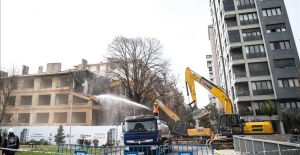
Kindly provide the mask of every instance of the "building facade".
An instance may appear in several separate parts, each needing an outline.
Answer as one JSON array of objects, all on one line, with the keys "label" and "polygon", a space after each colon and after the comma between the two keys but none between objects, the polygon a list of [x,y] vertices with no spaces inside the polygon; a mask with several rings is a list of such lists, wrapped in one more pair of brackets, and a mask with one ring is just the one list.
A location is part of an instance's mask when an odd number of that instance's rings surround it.
[{"label": "building facade", "polygon": [[[1,126],[57,126],[61,125],[66,126],[96,126],[115,125],[117,121],[124,119],[124,112],[120,112],[116,114],[117,109],[112,105],[106,104],[107,101],[101,100],[97,96],[102,94],[99,90],[101,86],[109,83],[108,79],[98,76],[90,71],[88,71],[85,64],[81,64],[82,68],[80,70],[76,69],[61,71],[61,63],[48,63],[46,72],[44,72],[41,66],[38,74],[28,74],[29,67],[23,65],[22,73],[17,78],[17,83],[16,88],[13,89],[8,99],[8,105],[2,119]],[[3,99],[2,91],[0,94]]]},{"label": "building facade", "polygon": [[212,46],[215,46],[215,50],[211,51],[217,56],[212,60],[218,63],[218,73],[220,84],[227,92],[233,103],[234,112],[238,113],[247,121],[254,119],[269,120],[270,118],[261,112],[262,105],[266,102],[271,101],[276,112],[271,118],[273,126],[275,132],[282,133],[289,129],[284,127],[282,121],[282,113],[285,108],[292,113],[300,112],[300,97],[299,74],[300,61],[285,5],[283,0],[210,0],[210,4],[212,20],[212,31],[208,32],[214,36],[211,40],[213,39]]},{"label": "building facade", "polygon": [[[215,84],[219,86],[220,85],[218,64],[217,61],[213,61],[217,59],[217,56],[215,52],[214,52],[210,55],[206,55],[207,66],[209,74],[209,80]],[[214,42],[213,29],[212,25],[209,25],[208,28],[208,35],[211,45],[211,51],[215,51],[216,47]],[[217,108],[217,109],[221,109],[222,107],[220,102],[213,94],[209,93],[209,102],[214,104]]]}]

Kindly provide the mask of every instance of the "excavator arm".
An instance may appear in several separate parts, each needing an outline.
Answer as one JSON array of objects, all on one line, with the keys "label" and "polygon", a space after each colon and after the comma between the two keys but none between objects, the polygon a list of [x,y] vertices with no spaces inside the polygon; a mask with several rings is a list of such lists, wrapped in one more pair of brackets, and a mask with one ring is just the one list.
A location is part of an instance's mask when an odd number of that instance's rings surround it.
[{"label": "excavator arm", "polygon": [[233,112],[233,108],[232,103],[227,94],[222,88],[217,86],[205,78],[199,75],[193,71],[188,67],[187,66],[185,75],[186,77],[186,83],[190,90],[193,101],[193,102],[189,104],[194,104],[194,108],[197,104],[195,86],[195,82],[193,81],[196,81],[219,99],[225,111],[225,113],[220,116],[218,128],[219,134],[223,136],[228,136],[244,134],[268,134],[273,133],[273,130],[272,125],[269,121],[259,122],[247,122],[241,123],[243,122],[238,114],[234,114]]},{"label": "excavator arm", "polygon": [[[222,88],[217,86],[205,78],[199,75],[193,71],[188,67],[186,69],[185,75],[185,79],[187,87],[190,91],[191,96],[193,101],[190,103],[188,104],[194,109],[196,106],[197,108],[197,102],[195,86],[195,81],[197,82],[211,93],[217,97],[220,101],[222,105],[224,108],[226,114],[232,114],[233,112],[232,103],[227,94]],[[189,91],[186,92],[188,93],[187,95],[189,96]],[[193,104],[193,107],[190,105]]]}]

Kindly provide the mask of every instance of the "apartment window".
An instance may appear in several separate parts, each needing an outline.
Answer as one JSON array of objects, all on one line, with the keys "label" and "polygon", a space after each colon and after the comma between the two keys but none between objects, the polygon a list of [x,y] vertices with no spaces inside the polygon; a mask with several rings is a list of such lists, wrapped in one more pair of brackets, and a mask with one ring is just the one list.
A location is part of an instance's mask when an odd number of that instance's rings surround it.
[{"label": "apartment window", "polygon": [[258,76],[269,75],[269,73],[268,64],[266,62],[262,62],[260,63],[249,63],[248,67],[249,66],[250,77],[251,76]]},{"label": "apartment window", "polygon": [[300,108],[300,101],[296,101],[298,100],[294,101],[283,101],[280,103],[280,107],[283,109],[284,108]]},{"label": "apartment window", "polygon": [[254,0],[237,0],[236,3],[237,1],[237,5],[238,9],[241,9],[254,8],[255,6]]},{"label": "apartment window", "polygon": [[[265,114],[261,112],[263,105],[265,105],[267,103],[268,105],[268,101],[256,101],[252,104],[254,104],[254,108],[256,112],[257,115],[265,115]],[[271,101],[272,105],[273,108],[276,109],[276,106],[273,101]],[[275,114],[277,114],[276,110],[274,113]]]},{"label": "apartment window", "polygon": [[258,20],[257,15],[254,11],[253,13],[241,14],[239,16],[241,25],[245,25],[258,23]]},{"label": "apartment window", "polygon": [[230,11],[235,10],[234,3],[234,1],[232,0],[224,0],[226,1],[223,0],[223,3],[224,11]]},{"label": "apartment window", "polygon": [[297,78],[287,78],[285,79],[278,79],[279,88],[280,87],[299,87],[299,79]]},{"label": "apartment window", "polygon": [[21,96],[21,98],[20,105],[23,106],[28,106],[32,104],[32,96]]},{"label": "apartment window", "polygon": [[24,79],[23,86],[24,89],[32,89],[34,86],[34,79]]},{"label": "apartment window", "polygon": [[242,33],[244,41],[259,40],[263,39],[262,38],[261,34],[260,29],[246,29],[242,31]]},{"label": "apartment window", "polygon": [[260,44],[255,45],[245,46],[245,50],[247,58],[253,58],[260,57],[264,57],[266,56],[265,51],[264,45]]},{"label": "apartment window", "polygon": [[281,8],[279,7],[275,8],[273,8],[263,9],[262,12],[263,16],[270,16],[281,15],[282,13]]},{"label": "apartment window", "polygon": [[36,122],[37,123],[48,123],[49,121],[49,113],[37,113]]},{"label": "apartment window", "polygon": [[227,27],[237,26],[237,21],[236,17],[232,17],[230,18],[226,18],[225,20]]},{"label": "apartment window", "polygon": [[289,58],[287,59],[280,59],[274,60],[274,64],[275,68],[285,68],[292,67],[296,67],[296,65],[294,59],[295,58]]},{"label": "apartment window", "polygon": [[233,31],[228,31],[228,35],[230,43],[231,42],[240,42],[240,35],[239,30],[231,30]]},{"label": "apartment window", "polygon": [[253,83],[252,81],[252,86],[254,96],[255,95],[262,95],[273,94],[273,91],[271,81],[254,81]]},{"label": "apartment window", "polygon": [[[268,101],[261,101],[257,101],[255,102],[254,103],[254,109],[257,110],[261,110],[264,104],[266,104],[266,102],[267,102],[268,105]],[[276,107],[273,101],[271,101],[272,103],[273,108],[275,108]]]},{"label": "apartment window", "polygon": [[27,124],[30,122],[30,113],[18,113],[18,118],[17,123],[20,124],[24,124],[22,123]]},{"label": "apartment window", "polygon": [[67,113],[65,112],[55,112],[54,114],[53,123],[67,123]]},{"label": "apartment window", "polygon": [[51,95],[39,95],[38,100],[38,105],[50,105],[51,99]]},{"label": "apartment window", "polygon": [[9,96],[8,99],[8,106],[15,106],[16,98],[16,96]]},{"label": "apartment window", "polygon": [[47,88],[51,88],[52,86],[52,77],[42,77],[41,80],[40,85],[40,89]]},{"label": "apartment window", "polygon": [[73,80],[71,77],[60,77],[58,78],[57,87],[69,87],[70,85],[70,81]]},{"label": "apartment window", "polygon": [[3,114],[1,125],[2,124],[11,124],[12,123],[12,119],[13,115],[12,113],[7,113]]},{"label": "apartment window", "polygon": [[290,41],[276,41],[274,42],[270,42],[270,46],[271,50],[287,49],[291,49]]},{"label": "apartment window", "polygon": [[291,108],[296,108],[296,103],[295,102],[291,102]]},{"label": "apartment window", "polygon": [[238,6],[239,5],[243,5],[247,4],[254,3],[254,0],[236,0]]},{"label": "apartment window", "polygon": [[267,33],[279,32],[283,32],[286,31],[286,27],[284,23],[280,24],[276,24],[270,25],[266,25]]}]

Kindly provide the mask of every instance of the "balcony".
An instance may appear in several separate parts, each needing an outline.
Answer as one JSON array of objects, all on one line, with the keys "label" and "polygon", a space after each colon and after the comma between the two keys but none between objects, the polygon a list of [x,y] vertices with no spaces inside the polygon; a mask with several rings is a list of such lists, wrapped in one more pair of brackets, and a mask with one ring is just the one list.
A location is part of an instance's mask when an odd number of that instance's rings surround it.
[{"label": "balcony", "polygon": [[230,57],[231,55],[230,60],[232,61],[233,60],[244,59],[242,48],[243,47],[238,47],[236,48],[231,48],[230,51]]},{"label": "balcony", "polygon": [[237,26],[237,21],[225,21],[228,28],[229,27]]},{"label": "balcony", "polygon": [[253,36],[244,36],[243,39],[245,41],[260,40],[262,39],[262,36],[260,35],[255,35]]},{"label": "balcony", "polygon": [[250,76],[259,76],[270,75],[269,70],[258,70],[254,71],[250,71]]},{"label": "balcony", "polygon": [[253,19],[251,20],[246,20],[240,21],[241,26],[242,25],[246,25],[255,24],[259,23],[258,19]]},{"label": "balcony", "polygon": [[247,110],[249,109],[243,109],[245,110],[240,110],[239,113],[240,116],[246,116],[253,115],[253,111]]},{"label": "balcony", "polygon": [[244,58],[243,54],[233,54],[235,55],[231,55],[231,60],[237,60],[244,59]]},{"label": "balcony", "polygon": [[243,96],[250,96],[250,90],[249,92],[248,88],[242,88],[237,91],[236,92],[236,96],[240,97]]},{"label": "balcony", "polygon": [[248,4],[238,5],[237,6],[238,10],[248,9],[251,8],[255,8],[255,4],[253,3]]},{"label": "balcony", "polygon": [[233,73],[235,78],[243,77],[247,77],[246,71],[238,71]]},{"label": "balcony", "polygon": [[248,59],[251,58],[257,58],[262,57],[266,57],[266,53],[265,52],[262,52],[258,53],[247,53],[246,55]]},{"label": "balcony", "polygon": [[[256,115],[267,115],[265,114],[264,114],[262,110],[256,109],[255,108]],[[276,109],[274,113],[273,114],[273,115],[277,115],[278,114]]]},{"label": "balcony", "polygon": [[229,39],[230,43],[241,42],[241,41],[240,37],[229,37]]},{"label": "balcony", "polygon": [[274,94],[274,93],[273,89],[261,89],[259,90],[253,90],[253,95],[263,95]]}]

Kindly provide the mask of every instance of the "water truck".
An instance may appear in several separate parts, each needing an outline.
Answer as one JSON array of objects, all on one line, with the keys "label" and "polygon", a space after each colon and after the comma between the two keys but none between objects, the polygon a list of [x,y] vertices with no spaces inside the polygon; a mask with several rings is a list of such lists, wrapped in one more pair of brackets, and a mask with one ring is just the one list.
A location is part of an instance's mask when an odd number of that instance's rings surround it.
[{"label": "water truck", "polygon": [[[158,154],[158,150],[159,146],[164,145],[168,145],[171,143],[170,136],[170,132],[169,128],[164,121],[160,120],[156,116],[152,115],[140,115],[136,116],[130,116],[125,118],[125,120],[122,125],[123,125],[123,135],[125,148],[125,152],[138,152],[139,154],[150,155],[154,155]],[[165,147],[169,152],[170,148]]]}]

